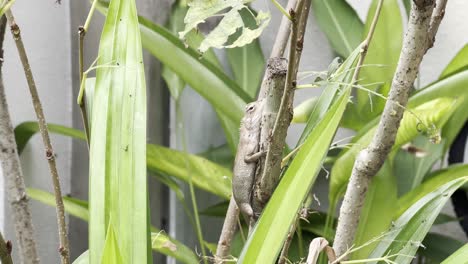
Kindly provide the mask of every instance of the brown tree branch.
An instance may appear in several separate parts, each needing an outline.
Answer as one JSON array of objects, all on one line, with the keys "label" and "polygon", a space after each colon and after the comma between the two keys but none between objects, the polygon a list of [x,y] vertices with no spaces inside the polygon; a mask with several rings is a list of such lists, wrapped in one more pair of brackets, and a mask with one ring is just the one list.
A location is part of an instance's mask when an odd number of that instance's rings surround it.
[{"label": "brown tree branch", "polygon": [[34,238],[34,229],[32,223],[32,219],[25,187],[24,179],[17,150],[13,127],[10,116],[6,99],[1,68],[3,64],[3,47],[4,35],[7,21],[5,15],[0,18],[0,121],[0,158],[3,175],[6,187],[5,191],[11,208],[16,236],[18,240],[18,250],[21,263],[39,263],[39,259],[37,251],[37,247]]},{"label": "brown tree branch", "polygon": [[2,264],[13,264],[11,255],[12,247],[11,241],[8,241],[6,243],[1,232],[0,233],[0,260]]},{"label": "brown tree branch", "polygon": [[42,137],[45,149],[45,155],[48,162],[54,189],[56,205],[58,229],[60,243],[59,250],[62,264],[66,264],[70,263],[69,256],[69,249],[65,218],[64,206],[62,198],[62,194],[60,186],[60,181],[56,165],[55,158],[48,131],[46,122],[41,103],[33,76],[23,42],[20,33],[20,29],[15,20],[11,10],[8,10],[5,14],[9,23],[11,30],[24,70],[31,96],[32,101],[38,121],[41,137]]},{"label": "brown tree branch", "polygon": [[219,240],[215,257],[215,263],[218,264],[225,263],[226,257],[228,257],[230,252],[231,243],[235,233],[237,229],[237,225],[239,213],[239,210],[233,197],[233,195],[230,200],[229,206],[226,214],[226,218],[224,222],[221,234]]},{"label": "brown tree branch", "polygon": [[436,2],[436,6],[434,9],[431,19],[431,21],[429,29],[429,38],[428,49],[432,47],[435,41],[435,37],[438,30],[440,24],[445,14],[445,10],[447,2],[447,0],[437,0]]},{"label": "brown tree branch", "polygon": [[[282,15],[282,19],[273,45],[272,51],[269,58],[273,58],[282,57],[286,48],[289,38],[291,30],[291,20],[287,17]],[[287,5],[286,10],[294,10],[296,6],[297,2],[297,0],[289,0]],[[262,91],[261,89],[260,93],[261,95]]]},{"label": "brown tree branch", "polygon": [[[297,5],[296,11],[290,9],[290,13],[292,20],[291,29],[291,38],[288,68],[286,74],[286,80],[282,91],[277,89],[261,89],[265,91],[259,95],[259,100],[262,99],[266,100],[265,108],[263,112],[260,142],[260,151],[267,153],[264,158],[260,159],[255,181],[252,202],[255,215],[259,215],[270,198],[279,181],[281,170],[282,153],[284,148],[286,135],[293,115],[293,102],[296,85],[296,79],[303,47],[304,36],[310,8],[310,0],[300,0]],[[280,80],[285,80],[282,76]]]},{"label": "brown tree branch", "polygon": [[360,152],[356,159],[341,208],[337,229],[334,241],[334,247],[335,251],[338,256],[342,255],[352,245],[358,225],[366,193],[371,180],[381,168],[394,143],[398,128],[406,105],[408,100],[409,91],[415,80],[418,70],[420,64],[424,55],[429,47],[429,30],[434,7],[434,0],[414,0],[410,14],[407,31],[404,38],[404,42],[395,74],[392,82],[392,86],[380,121],[373,138],[369,146]]}]

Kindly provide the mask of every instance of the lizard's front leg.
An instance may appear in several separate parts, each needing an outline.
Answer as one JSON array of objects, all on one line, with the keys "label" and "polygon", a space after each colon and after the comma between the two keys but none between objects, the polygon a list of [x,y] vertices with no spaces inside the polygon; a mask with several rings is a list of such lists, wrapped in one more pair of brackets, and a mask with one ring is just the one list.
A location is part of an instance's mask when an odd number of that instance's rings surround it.
[{"label": "lizard's front leg", "polygon": [[258,161],[258,160],[266,155],[266,152],[264,151],[258,151],[258,152],[251,154],[246,155],[244,159],[245,162],[248,163],[253,163]]}]

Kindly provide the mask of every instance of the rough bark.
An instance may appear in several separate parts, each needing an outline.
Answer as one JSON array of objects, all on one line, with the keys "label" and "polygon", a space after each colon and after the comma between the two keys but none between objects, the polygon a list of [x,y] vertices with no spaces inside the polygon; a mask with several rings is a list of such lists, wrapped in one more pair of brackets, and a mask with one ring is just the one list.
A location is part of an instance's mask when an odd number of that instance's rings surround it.
[{"label": "rough bark", "polygon": [[15,140],[14,133],[6,99],[1,68],[3,61],[3,42],[6,24],[6,19],[3,15],[0,21],[0,150],[0,157],[2,170],[6,188],[6,195],[10,204],[12,213],[15,231],[18,243],[18,250],[20,259],[20,263],[39,263],[39,260],[32,222],[23,174],[21,168]]},{"label": "rough bark", "polygon": [[338,256],[342,255],[352,244],[354,239],[366,193],[371,180],[382,166],[394,143],[398,128],[406,105],[408,100],[409,91],[416,78],[421,61],[423,57],[430,45],[430,41],[433,37],[429,30],[431,26],[431,19],[434,8],[434,0],[414,0],[410,14],[407,31],[404,38],[404,41],[397,68],[392,82],[392,86],[379,124],[370,145],[359,153],[355,162],[340,213],[337,230],[334,241],[334,250]]},{"label": "rough bark", "polygon": [[61,190],[59,177],[56,165],[55,158],[48,131],[47,125],[43,111],[42,104],[40,100],[29,62],[22,39],[20,29],[14,18],[11,9],[5,12],[18,52],[25,74],[32,100],[33,106],[37,116],[40,133],[45,147],[45,157],[48,163],[54,189],[57,215],[58,229],[60,244],[58,250],[60,254],[62,264],[66,264],[70,263],[69,254],[69,249],[65,218],[65,213]]},{"label": "rough bark", "polygon": [[290,14],[292,19],[291,28],[291,40],[289,54],[289,62],[283,91],[273,90],[263,90],[264,93],[259,95],[259,99],[263,99],[270,100],[269,112],[264,111],[265,117],[262,121],[260,144],[260,150],[266,152],[265,159],[260,161],[254,187],[253,203],[255,215],[259,215],[270,198],[279,181],[281,172],[281,159],[287,133],[293,114],[293,101],[296,84],[296,79],[303,47],[303,43],[310,7],[310,0],[303,0],[298,2],[296,11],[290,9]]}]

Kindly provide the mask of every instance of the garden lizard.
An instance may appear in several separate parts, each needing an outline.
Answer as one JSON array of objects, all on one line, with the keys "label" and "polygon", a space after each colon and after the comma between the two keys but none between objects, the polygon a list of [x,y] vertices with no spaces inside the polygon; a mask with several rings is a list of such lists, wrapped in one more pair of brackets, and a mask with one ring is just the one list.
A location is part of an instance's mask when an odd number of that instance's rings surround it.
[{"label": "garden lizard", "polygon": [[265,153],[259,152],[259,144],[261,125],[261,119],[264,100],[248,103],[245,109],[245,114],[241,121],[240,132],[240,136],[237,153],[235,158],[233,172],[233,180],[232,184],[233,188],[233,196],[241,212],[247,219],[251,220],[253,216],[253,210],[251,204],[251,196],[258,159]]}]

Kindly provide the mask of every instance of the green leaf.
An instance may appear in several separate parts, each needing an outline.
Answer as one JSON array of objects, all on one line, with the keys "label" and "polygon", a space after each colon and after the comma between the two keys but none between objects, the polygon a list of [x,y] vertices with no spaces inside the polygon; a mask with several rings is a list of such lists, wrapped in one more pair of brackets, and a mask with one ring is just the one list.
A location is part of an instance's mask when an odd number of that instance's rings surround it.
[{"label": "green leaf", "polygon": [[350,88],[343,90],[343,93],[315,128],[310,134],[285,173],[274,193],[248,239],[240,257],[238,263],[274,263],[277,257],[289,230],[290,226],[295,219],[296,215],[315,180],[317,175],[320,170],[322,161],[328,150],[329,146],[338,126],[349,98]]},{"label": "green leaf", "polygon": [[[411,262],[415,253],[422,244],[421,243],[426,234],[429,230],[440,211],[455,190],[468,181],[468,177],[463,177],[446,183],[418,200],[399,217],[394,223],[391,228],[382,238],[380,242],[368,258],[378,258],[387,255],[396,255],[392,259],[395,263],[406,264]],[[369,262],[373,264],[378,262]]]},{"label": "green leaf", "polygon": [[[419,249],[419,253],[433,261],[435,263],[440,263],[454,252],[463,246],[464,244],[463,242],[447,236],[439,234],[433,233],[428,233],[426,237],[424,238],[423,242],[424,248]],[[468,257],[466,261],[468,262]]]},{"label": "green leaf", "polygon": [[319,97],[312,97],[299,104],[299,105],[294,108],[294,113],[293,118],[291,122],[294,123],[306,123],[310,115],[314,110],[316,108],[319,101]]},{"label": "green leaf", "polygon": [[229,199],[231,192],[231,183],[232,173],[231,171],[208,160],[197,156],[156,145],[148,145],[147,150],[147,166],[150,171],[158,173],[163,173],[171,175],[187,182],[189,181],[189,177],[192,177],[192,181],[195,186],[215,194],[225,199]]},{"label": "green leaf", "polygon": [[417,187],[423,181],[424,177],[432,167],[436,161],[440,159],[444,153],[443,150],[444,144],[434,144],[429,141],[427,137],[418,136],[410,143],[414,146],[425,152],[424,153],[425,157],[420,157],[416,154],[403,150],[399,150],[395,157],[394,168],[398,183],[398,194],[400,196]]},{"label": "green leaf", "polygon": [[468,44],[466,44],[455,56],[446,67],[441,74],[439,78],[439,79],[443,79],[449,76],[459,72],[463,70],[467,70],[468,68]]},{"label": "green leaf", "polygon": [[[365,67],[362,68],[359,77],[359,84],[364,86],[368,89],[376,91],[379,85],[375,85],[365,86],[369,84],[391,82],[399,59],[403,38],[403,29],[402,18],[399,5],[397,0],[387,0],[384,1],[377,25],[364,62]],[[363,120],[368,121],[380,114],[383,108],[372,105],[369,99],[369,92],[357,89],[357,99],[359,112]],[[364,36],[367,36],[378,4],[379,0],[373,0],[366,19]],[[382,95],[387,96],[387,94]]]},{"label": "green leaf", "polygon": [[[176,192],[176,194],[180,192],[179,188],[174,180],[163,175],[170,175],[187,182],[190,175],[195,186],[227,199],[230,197],[230,178],[233,176],[231,170],[217,164],[199,156],[178,151],[156,145],[148,144],[146,156],[148,170],[155,173],[157,178]],[[28,140],[38,131],[38,127],[37,122],[26,122],[19,125],[15,128],[15,136],[22,145],[17,144],[19,149],[23,149]],[[83,132],[72,128],[54,124],[48,124],[50,132],[85,140],[85,136]],[[205,153],[206,156],[214,155],[218,158],[226,159],[226,162],[231,157],[230,153],[221,154],[227,150],[220,149],[211,154]],[[184,169],[187,165],[194,169],[189,175],[186,169]],[[185,163],[188,155],[189,164]]]},{"label": "green leaf", "polygon": [[[149,243],[148,239],[149,231],[147,198],[146,155],[146,91],[139,26],[135,1],[111,0],[101,37],[98,56],[98,65],[103,66],[96,69],[96,80],[93,99],[90,151],[90,213],[89,246],[91,263],[97,263],[106,256],[105,250],[118,261],[118,256],[111,254],[118,249],[122,263],[150,263],[152,257],[148,250]],[[106,230],[116,233],[110,235]]]},{"label": "green leaf", "polygon": [[[76,199],[65,196],[62,197],[64,204],[66,212],[76,217],[85,221],[89,220],[88,204]],[[28,187],[27,192],[28,196],[38,201],[51,206],[56,206],[55,200],[55,196],[48,192],[39,189],[29,188]]]},{"label": "green leaf", "polygon": [[464,264],[468,263],[468,243],[466,244],[442,262],[441,264]]},{"label": "green leaf", "polygon": [[[391,162],[388,161],[384,163],[383,167],[373,179],[367,192],[354,242],[355,245],[359,246],[364,244],[373,238],[379,235],[383,232],[390,226],[397,203],[397,191],[396,182],[393,174]],[[372,251],[376,245],[375,244],[371,244],[357,251],[352,255],[352,259],[365,259]]]},{"label": "green leaf", "polygon": [[[16,143],[17,143],[18,153],[21,154],[25,147],[27,143],[33,135],[39,131],[38,123],[34,121],[29,122],[24,122],[16,126],[14,130]],[[87,140],[83,132],[79,130],[72,129],[59,125],[52,124],[48,123],[48,130],[53,133],[56,133],[64,135],[83,140]]]},{"label": "green leaf", "polygon": [[[217,67],[208,61],[193,49],[185,47],[184,43],[164,28],[157,25],[142,17],[139,17],[140,29],[143,47],[165,65],[173,71],[212,105],[215,109],[219,110],[231,120],[238,124],[243,115],[245,103],[252,100],[239,86]],[[105,5],[99,1],[97,7],[102,13],[106,12]]]},{"label": "green leaf", "polygon": [[81,254],[78,258],[73,261],[73,264],[88,264],[89,262],[89,251],[87,250]]},{"label": "green leaf", "polygon": [[307,123],[300,137],[296,146],[302,144],[317,124],[323,117],[327,112],[336,98],[339,91],[345,88],[351,81],[354,70],[352,69],[359,54],[359,47],[352,52],[352,53],[337,69],[336,71],[327,73],[329,76],[325,84],[326,85],[317,102],[308,117]]},{"label": "green leaf", "polygon": [[251,98],[255,98],[263,76],[265,61],[259,41],[258,39],[244,46],[226,50],[227,57],[236,81],[239,85]]},{"label": "green leaf", "polygon": [[118,243],[118,239],[116,236],[112,223],[111,218],[109,221],[108,229],[106,233],[106,238],[104,246],[102,258],[100,263],[105,264],[121,264],[125,263],[123,262]]},{"label": "green leaf", "polygon": [[[393,150],[400,148],[404,144],[408,142],[418,135],[422,133],[429,137],[435,137],[439,128],[443,126],[447,119],[455,109],[452,98],[439,98],[420,105],[410,111],[405,112],[399,128]],[[335,203],[344,192],[354,164],[356,156],[362,149],[368,146],[375,132],[376,126],[362,128],[366,131],[357,140],[353,141],[353,146],[348,150],[343,152],[332,167],[329,199]]]},{"label": "green leaf", "polygon": [[167,256],[173,257],[178,261],[182,263],[191,264],[195,264],[199,263],[199,259],[191,249],[180,243],[174,243],[174,240],[169,238],[168,236],[164,235],[162,231],[155,233],[154,231],[151,235],[152,246],[153,250],[157,251]]},{"label": "green leaf", "polygon": [[[236,0],[230,1],[215,0],[211,1],[195,0],[188,3],[189,8],[184,21],[186,24],[185,29],[179,34],[182,39],[190,31],[196,29],[198,24],[205,22],[206,19],[215,15],[223,17],[219,23],[206,37],[200,45],[199,49],[202,53],[211,47],[220,48],[228,47],[227,48],[239,47],[250,43],[260,35],[263,30],[268,24],[270,17],[269,13],[260,11],[255,18],[257,26],[254,30],[246,26],[240,12],[241,10],[249,8],[245,4],[251,1]],[[231,43],[227,42],[229,38],[235,35],[239,30],[242,33]],[[218,14],[221,11],[228,8],[230,9],[226,13]]]},{"label": "green leaf", "polygon": [[225,217],[228,207],[229,202],[228,201],[225,201],[218,203],[202,210],[201,212],[200,210],[200,214],[203,215],[218,217]]},{"label": "green leaf", "polygon": [[430,175],[428,180],[409,192],[398,200],[398,209],[395,213],[395,216],[398,217],[406,210],[418,200],[444,184],[448,182],[468,175],[468,165],[454,165],[444,169],[434,172]]},{"label": "green leaf", "polygon": [[[152,240],[152,249],[165,255],[173,257],[182,262],[182,263],[191,264],[199,263],[199,260],[196,254],[189,248],[180,242],[168,236],[163,232],[152,227],[153,234],[151,234]],[[88,202],[74,198],[64,197],[65,211],[69,214],[88,222],[89,217],[88,206]],[[28,194],[34,199],[51,206],[55,207],[55,199],[53,194],[40,190],[32,189],[28,189]],[[72,264],[87,264],[89,259],[89,251],[86,251],[78,258]],[[76,262],[79,260],[85,262]]]},{"label": "green leaf", "polygon": [[334,51],[344,58],[346,58],[351,54],[353,50],[359,46],[364,29],[363,24],[356,12],[346,1],[340,0],[312,0],[312,10],[320,28],[326,35]]}]

